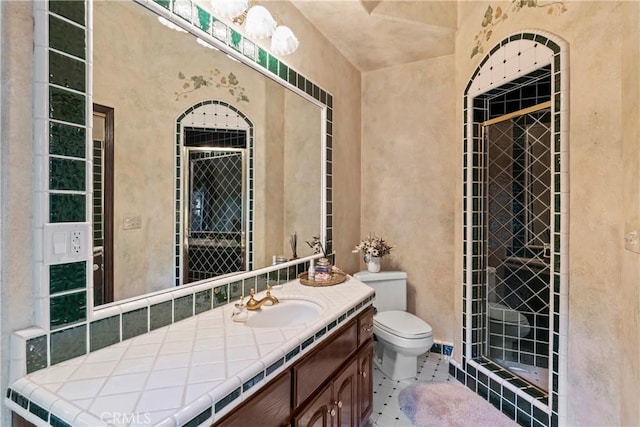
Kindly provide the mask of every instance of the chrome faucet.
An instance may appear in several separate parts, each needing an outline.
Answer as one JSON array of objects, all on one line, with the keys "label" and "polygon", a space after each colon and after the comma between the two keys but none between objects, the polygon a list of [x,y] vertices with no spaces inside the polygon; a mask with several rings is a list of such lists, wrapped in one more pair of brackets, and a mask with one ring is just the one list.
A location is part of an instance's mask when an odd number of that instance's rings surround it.
[{"label": "chrome faucet", "polygon": [[268,284],[265,297],[259,300],[254,299],[255,294],[255,290],[253,289],[250,290],[250,297],[246,304],[247,310],[256,310],[260,309],[264,305],[274,305],[280,302],[276,297],[271,295],[271,287]]}]

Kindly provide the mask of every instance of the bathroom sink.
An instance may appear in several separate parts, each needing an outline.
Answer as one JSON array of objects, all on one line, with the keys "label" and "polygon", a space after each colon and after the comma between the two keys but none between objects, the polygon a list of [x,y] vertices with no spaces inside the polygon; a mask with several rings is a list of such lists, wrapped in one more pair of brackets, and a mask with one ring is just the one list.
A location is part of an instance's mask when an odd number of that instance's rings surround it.
[{"label": "bathroom sink", "polygon": [[264,306],[259,310],[250,312],[248,320],[245,322],[245,326],[256,328],[274,328],[292,326],[298,326],[316,319],[323,313],[323,308],[318,304],[307,300],[297,299],[281,299],[278,304],[270,306]]}]

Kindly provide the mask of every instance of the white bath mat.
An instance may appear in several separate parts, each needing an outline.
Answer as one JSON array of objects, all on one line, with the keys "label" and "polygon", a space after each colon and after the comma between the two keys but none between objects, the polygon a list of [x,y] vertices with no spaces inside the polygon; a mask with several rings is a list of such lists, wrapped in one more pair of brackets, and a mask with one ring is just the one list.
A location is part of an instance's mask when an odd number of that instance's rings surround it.
[{"label": "white bath mat", "polygon": [[462,426],[469,427],[508,427],[517,426],[516,422],[510,419],[488,402],[461,384],[454,384],[447,382],[425,382],[412,384],[401,391],[398,398],[400,407],[403,413],[417,426],[458,427]]}]

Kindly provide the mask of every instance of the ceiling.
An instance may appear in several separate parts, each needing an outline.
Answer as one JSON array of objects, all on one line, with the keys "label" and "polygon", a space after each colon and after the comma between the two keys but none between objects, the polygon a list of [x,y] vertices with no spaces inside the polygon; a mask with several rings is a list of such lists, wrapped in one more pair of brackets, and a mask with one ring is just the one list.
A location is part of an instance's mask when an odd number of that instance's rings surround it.
[{"label": "ceiling", "polygon": [[294,6],[360,71],[365,72],[454,53],[455,34],[457,23],[457,1],[442,1],[421,0],[413,1],[391,0],[291,0]]}]

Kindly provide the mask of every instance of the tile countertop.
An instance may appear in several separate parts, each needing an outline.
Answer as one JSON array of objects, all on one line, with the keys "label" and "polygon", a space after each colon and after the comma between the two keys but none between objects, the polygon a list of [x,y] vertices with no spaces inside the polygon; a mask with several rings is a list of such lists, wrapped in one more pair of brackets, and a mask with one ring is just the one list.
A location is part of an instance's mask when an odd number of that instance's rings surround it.
[{"label": "tile countertop", "polygon": [[370,304],[374,297],[373,289],[349,276],[345,283],[327,287],[306,287],[297,280],[273,288],[272,294],[282,300],[297,298],[316,302],[325,309],[319,317],[308,323],[279,328],[254,328],[232,321],[233,304],[228,304],[148,333],[58,364],[22,377],[11,385],[5,400],[6,405],[29,421],[38,425],[73,426],[184,426],[208,425],[219,419],[255,392]]}]

